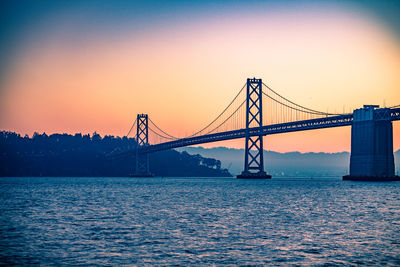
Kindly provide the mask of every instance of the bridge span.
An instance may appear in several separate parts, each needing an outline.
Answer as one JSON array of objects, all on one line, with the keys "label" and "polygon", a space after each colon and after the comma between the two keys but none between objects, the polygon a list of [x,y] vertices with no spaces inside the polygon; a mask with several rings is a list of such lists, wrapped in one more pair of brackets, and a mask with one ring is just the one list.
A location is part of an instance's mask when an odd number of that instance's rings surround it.
[{"label": "bridge span", "polygon": [[271,178],[264,170],[263,147],[263,136],[284,133],[317,129],[347,126],[352,126],[352,140],[350,166],[350,174],[343,178],[350,180],[396,180],[400,178],[394,174],[393,137],[392,121],[400,120],[400,105],[389,108],[382,108],[372,105],[366,105],[362,108],[346,114],[337,114],[319,111],[304,107],[282,96],[262,82],[262,79],[249,79],[232,101],[220,114],[205,127],[189,136],[183,137],[176,137],[163,130],[149,118],[148,114],[139,114],[128,134],[136,127],[136,150],[127,152],[125,154],[136,153],[136,161],[135,176],[142,177],[150,176],[148,154],[159,151],[200,144],[241,138],[245,138],[245,155],[244,170],[237,178]]},{"label": "bridge span", "polygon": [[[324,118],[307,120],[277,124],[259,127],[253,127],[248,129],[248,134],[252,136],[264,136],[273,134],[284,133],[308,130],[344,126],[348,126],[352,124],[352,114],[345,114],[347,115],[342,115]],[[153,145],[144,146],[140,148],[142,153],[149,153],[176,148],[188,146],[213,142],[244,138],[246,137],[246,129],[241,129],[230,131],[212,134],[208,134],[194,137],[180,139],[176,140]]]}]

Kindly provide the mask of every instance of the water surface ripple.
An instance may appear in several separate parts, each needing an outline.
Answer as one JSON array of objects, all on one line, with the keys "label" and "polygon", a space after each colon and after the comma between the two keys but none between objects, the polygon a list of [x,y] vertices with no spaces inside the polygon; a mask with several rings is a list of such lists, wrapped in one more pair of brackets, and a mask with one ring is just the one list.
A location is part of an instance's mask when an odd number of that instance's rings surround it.
[{"label": "water surface ripple", "polygon": [[379,265],[400,265],[400,182],[376,183],[343,181],[336,179],[239,180],[235,179],[133,178],[0,178],[0,264],[103,265],[208,265],[212,264],[251,265],[356,265],[360,264]]}]

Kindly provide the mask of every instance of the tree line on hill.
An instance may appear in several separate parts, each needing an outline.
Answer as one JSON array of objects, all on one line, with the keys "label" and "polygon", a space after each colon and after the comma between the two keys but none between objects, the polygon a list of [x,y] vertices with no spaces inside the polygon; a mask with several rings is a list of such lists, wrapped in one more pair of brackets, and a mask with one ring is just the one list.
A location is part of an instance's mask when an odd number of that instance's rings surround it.
[{"label": "tree line on hill", "polygon": [[[134,172],[135,162],[135,153],[131,153],[127,156],[121,157],[112,157],[124,151],[133,151],[137,148],[135,138],[119,137],[107,135],[103,137],[96,133],[83,135],[79,133],[74,135],[66,134],[50,134],[52,135],[34,133],[30,138],[27,134],[23,137],[17,133],[6,131],[0,131],[0,176],[75,176],[89,177],[94,176],[120,177],[127,176]],[[151,171],[155,176],[171,176],[180,177],[184,176],[199,177],[212,177],[232,176],[227,170],[221,168],[221,161],[196,155],[190,155],[186,152],[178,152],[174,149],[150,154],[149,158]]]}]

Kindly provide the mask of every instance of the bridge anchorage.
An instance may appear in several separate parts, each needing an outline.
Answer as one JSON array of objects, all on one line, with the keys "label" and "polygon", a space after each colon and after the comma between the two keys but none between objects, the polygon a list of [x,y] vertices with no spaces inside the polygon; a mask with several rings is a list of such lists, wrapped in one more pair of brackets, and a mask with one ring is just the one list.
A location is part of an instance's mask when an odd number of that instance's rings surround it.
[{"label": "bridge anchorage", "polygon": [[343,176],[343,180],[381,181],[393,181],[400,180],[400,177],[395,175],[395,170],[393,150],[393,138],[392,115],[395,115],[390,108],[384,108],[378,109],[380,106],[372,105],[364,105],[363,108],[354,110],[353,115],[353,119],[351,133],[351,146],[350,169],[350,175]]},{"label": "bridge anchorage", "polygon": [[205,127],[192,135],[180,138],[170,135],[155,124],[147,114],[139,114],[127,135],[136,127],[136,150],[119,153],[130,155],[136,153],[136,167],[133,176],[140,177],[147,177],[152,176],[149,170],[149,153],[193,145],[243,138],[245,139],[244,170],[236,178],[257,179],[268,179],[272,177],[264,171],[263,144],[263,136],[284,133],[326,128],[348,126],[352,126],[351,143],[350,174],[343,177],[343,180],[391,181],[400,179],[394,172],[393,141],[393,134],[392,121],[400,120],[400,105],[382,109],[377,106],[367,105],[348,114],[334,114],[317,111],[300,105],[284,97],[263,83],[261,79],[249,79],[230,103],[220,114]]}]

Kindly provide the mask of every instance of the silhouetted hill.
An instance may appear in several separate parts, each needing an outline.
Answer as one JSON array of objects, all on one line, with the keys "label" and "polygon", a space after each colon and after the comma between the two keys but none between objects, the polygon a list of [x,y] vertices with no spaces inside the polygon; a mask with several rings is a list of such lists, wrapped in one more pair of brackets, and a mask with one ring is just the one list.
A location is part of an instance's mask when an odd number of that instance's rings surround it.
[{"label": "silhouetted hill", "polygon": [[[303,153],[297,152],[281,153],[270,151],[264,151],[265,167],[268,173],[275,177],[339,177],[343,175],[348,174],[350,154],[349,152],[331,153]],[[205,157],[211,157],[220,160],[223,168],[228,168],[229,172],[234,175],[239,173],[243,170],[244,164],[244,149],[234,149],[222,147],[206,149],[201,147],[188,147],[186,148],[180,148],[179,151],[186,151],[190,154],[199,154]],[[400,149],[394,153],[395,159],[396,173],[400,172]]]},{"label": "silhouetted hill", "polygon": [[[134,138],[107,136],[102,137],[94,132],[93,136],[78,134],[73,135],[65,134],[55,134],[49,135],[35,133],[32,138],[28,136],[22,137],[16,133],[1,131],[0,136],[0,176],[100,176],[127,176],[132,173],[135,165],[135,153],[124,158],[110,157],[121,151],[134,150],[136,146]],[[221,169],[221,162],[211,158],[205,158],[198,155],[190,155],[185,152],[181,153],[173,150],[150,154],[150,164],[151,172],[158,176],[210,176],[214,177],[223,176],[231,176],[226,169]]]}]

